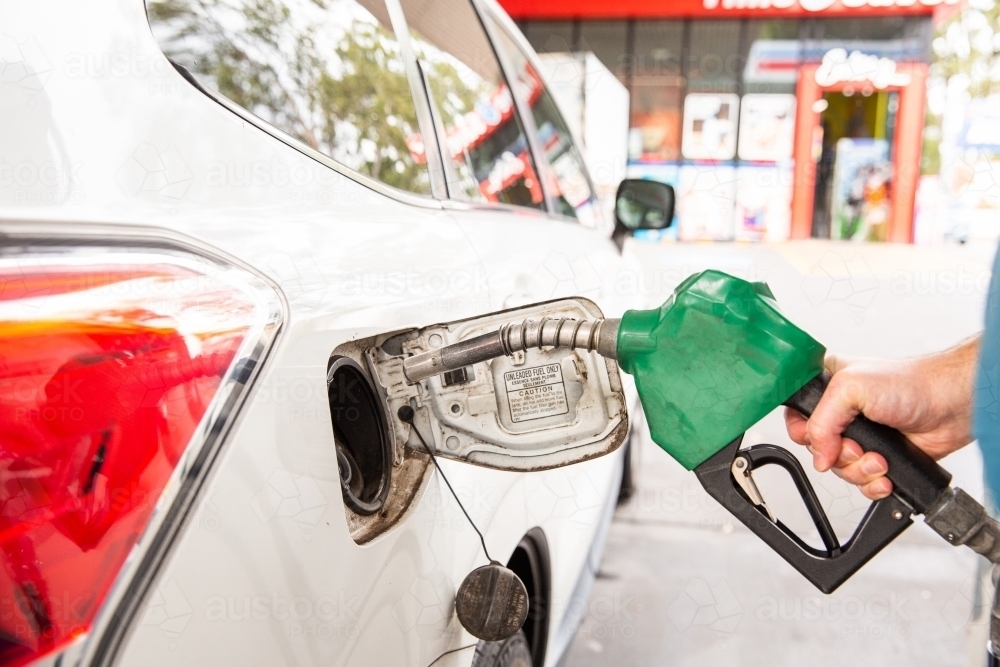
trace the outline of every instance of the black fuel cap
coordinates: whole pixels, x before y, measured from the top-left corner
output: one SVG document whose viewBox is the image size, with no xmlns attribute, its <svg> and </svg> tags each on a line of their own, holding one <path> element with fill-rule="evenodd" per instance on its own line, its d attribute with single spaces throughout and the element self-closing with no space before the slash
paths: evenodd
<svg viewBox="0 0 1000 667">
<path fill-rule="evenodd" d="M 456 598 L 456 612 L 463 627 L 477 638 L 487 641 L 500 641 L 515 635 L 526 620 L 529 606 L 527 591 L 523 583 L 513 571 L 495 561 L 470 572 L 460 586 Z"/>
</svg>

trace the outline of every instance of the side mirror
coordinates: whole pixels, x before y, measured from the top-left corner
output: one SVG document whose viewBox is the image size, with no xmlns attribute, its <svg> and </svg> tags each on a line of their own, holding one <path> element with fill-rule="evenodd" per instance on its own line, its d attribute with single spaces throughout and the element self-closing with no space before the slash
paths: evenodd
<svg viewBox="0 0 1000 667">
<path fill-rule="evenodd" d="M 615 229 L 613 238 L 620 249 L 625 237 L 640 229 L 662 229 L 670 226 L 673 220 L 675 203 L 675 192 L 672 186 L 657 181 L 641 179 L 626 179 L 621 182 L 617 190 L 615 206 Z"/>
</svg>

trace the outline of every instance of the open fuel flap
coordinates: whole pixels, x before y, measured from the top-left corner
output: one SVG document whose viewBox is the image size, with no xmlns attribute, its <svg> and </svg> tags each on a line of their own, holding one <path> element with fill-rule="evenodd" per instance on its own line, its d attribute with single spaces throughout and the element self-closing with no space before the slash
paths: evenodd
<svg viewBox="0 0 1000 667">
<path fill-rule="evenodd" d="M 546 302 L 471 318 L 378 337 L 364 353 L 385 410 L 394 442 L 423 452 L 424 447 L 409 423 L 399 420 L 399 408 L 409 405 L 415 412 L 412 423 L 438 456 L 500 469 L 521 471 L 553 468 L 604 455 L 616 449 L 626 438 L 628 422 L 617 363 L 585 349 L 535 347 L 410 383 L 403 372 L 403 359 L 492 332 L 513 321 L 565 320 L 567 326 L 604 317 L 592 301 L 579 297 Z"/>
</svg>

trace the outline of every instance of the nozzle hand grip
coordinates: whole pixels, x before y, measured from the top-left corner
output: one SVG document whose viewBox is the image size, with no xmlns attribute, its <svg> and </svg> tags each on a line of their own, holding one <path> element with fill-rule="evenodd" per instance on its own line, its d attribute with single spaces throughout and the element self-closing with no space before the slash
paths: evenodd
<svg viewBox="0 0 1000 667">
<path fill-rule="evenodd" d="M 912 443 L 898 430 L 870 420 L 860 414 L 844 431 L 843 435 L 857 442 L 864 451 L 877 453 L 883 456 L 888 466 L 887 476 L 893 484 L 895 494 L 912 507 L 917 513 L 924 514 L 948 490 L 952 476 L 927 454 Z M 824 372 L 809 382 L 785 402 L 786 406 L 793 408 L 807 417 L 811 416 L 829 384 L 831 377 L 829 373 Z"/>
</svg>

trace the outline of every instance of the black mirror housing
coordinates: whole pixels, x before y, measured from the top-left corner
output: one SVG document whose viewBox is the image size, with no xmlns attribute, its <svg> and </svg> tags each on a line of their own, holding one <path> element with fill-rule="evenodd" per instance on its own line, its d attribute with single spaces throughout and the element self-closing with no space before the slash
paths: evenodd
<svg viewBox="0 0 1000 667">
<path fill-rule="evenodd" d="M 669 227 L 673 220 L 675 204 L 675 192 L 672 186 L 657 181 L 641 179 L 625 179 L 619 185 L 616 196 L 615 210 L 616 226 L 625 232 L 630 233 L 640 229 L 661 229 Z"/>
</svg>

